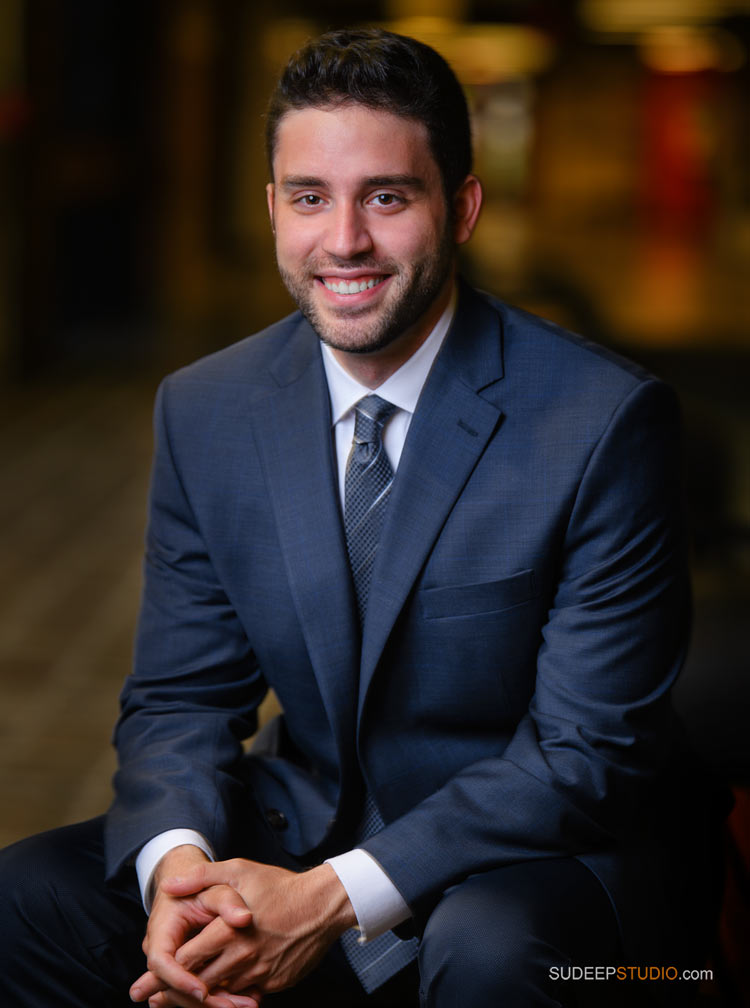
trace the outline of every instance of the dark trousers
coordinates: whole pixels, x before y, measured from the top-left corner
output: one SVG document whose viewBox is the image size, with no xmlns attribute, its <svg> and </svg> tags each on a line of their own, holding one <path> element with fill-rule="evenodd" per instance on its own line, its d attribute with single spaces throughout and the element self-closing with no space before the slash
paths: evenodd
<svg viewBox="0 0 750 1008">
<path fill-rule="evenodd" d="M 420 945 L 418 966 L 409 967 L 373 995 L 365 996 L 337 944 L 315 972 L 293 989 L 263 1000 L 271 1008 L 300 1005 L 333 1008 L 469 1008 L 532 1008 L 557 1005 L 571 1006 L 626 1003 L 623 987 L 605 994 L 604 984 L 577 984 L 564 978 L 572 965 L 616 965 L 621 952 L 616 919 L 606 892 L 592 873 L 575 859 L 559 858 L 524 862 L 475 876 L 447 892 L 428 920 Z M 31 837 L 0 852 L 0 987 L 5 1008 L 121 1008 L 130 1004 L 128 988 L 145 968 L 141 945 L 146 921 L 134 875 L 125 888 L 110 888 L 104 882 L 101 818 Z M 651 1003 L 642 984 L 634 1003 Z"/>
</svg>

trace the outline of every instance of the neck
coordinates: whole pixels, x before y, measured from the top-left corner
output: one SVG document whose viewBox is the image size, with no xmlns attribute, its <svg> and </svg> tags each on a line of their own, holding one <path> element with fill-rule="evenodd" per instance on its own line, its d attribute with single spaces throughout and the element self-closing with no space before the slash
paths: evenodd
<svg viewBox="0 0 750 1008">
<path fill-rule="evenodd" d="M 378 388 L 408 360 L 428 338 L 448 305 L 452 294 L 454 280 L 451 274 L 430 306 L 414 325 L 392 340 L 387 346 L 369 353 L 354 353 L 334 348 L 332 352 L 339 364 L 359 383 L 372 390 Z"/>
</svg>

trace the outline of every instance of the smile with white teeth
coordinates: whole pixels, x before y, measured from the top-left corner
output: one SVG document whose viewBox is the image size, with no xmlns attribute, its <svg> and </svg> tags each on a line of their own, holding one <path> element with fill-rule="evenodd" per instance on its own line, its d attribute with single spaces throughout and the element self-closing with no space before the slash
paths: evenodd
<svg viewBox="0 0 750 1008">
<path fill-rule="evenodd" d="M 358 281 L 354 280 L 350 281 L 343 279 L 338 282 L 333 282 L 325 278 L 321 278 L 327 289 L 335 293 L 349 295 L 359 293 L 372 288 L 383 282 L 387 277 L 379 277 L 366 280 Z"/>
</svg>

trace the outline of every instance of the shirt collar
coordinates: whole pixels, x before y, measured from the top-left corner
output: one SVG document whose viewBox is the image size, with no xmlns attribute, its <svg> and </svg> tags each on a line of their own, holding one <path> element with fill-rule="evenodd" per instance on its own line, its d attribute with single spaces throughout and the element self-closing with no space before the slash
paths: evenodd
<svg viewBox="0 0 750 1008">
<path fill-rule="evenodd" d="M 411 357 L 379 387 L 375 390 L 379 396 L 412 415 L 426 379 L 455 315 L 457 298 L 455 286 L 449 303 L 430 334 Z M 321 342 L 324 364 L 329 391 L 333 426 L 340 421 L 354 406 L 359 400 L 373 391 L 357 381 L 340 365 L 329 346 Z"/>
</svg>

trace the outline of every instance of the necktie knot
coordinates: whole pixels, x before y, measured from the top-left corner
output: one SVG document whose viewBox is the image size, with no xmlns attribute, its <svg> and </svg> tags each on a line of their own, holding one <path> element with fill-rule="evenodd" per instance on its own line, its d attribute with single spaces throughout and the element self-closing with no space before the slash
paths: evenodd
<svg viewBox="0 0 750 1008">
<path fill-rule="evenodd" d="M 393 404 L 384 400 L 376 394 L 370 394 L 359 401 L 355 406 L 355 424 L 354 441 L 359 444 L 373 444 L 380 440 L 383 427 L 388 419 L 395 411 L 397 407 Z"/>
</svg>

